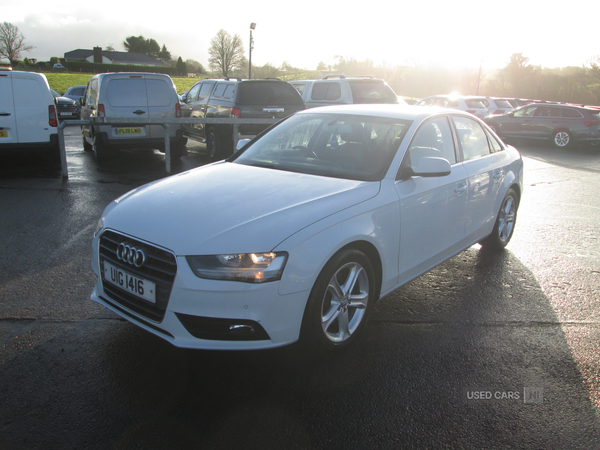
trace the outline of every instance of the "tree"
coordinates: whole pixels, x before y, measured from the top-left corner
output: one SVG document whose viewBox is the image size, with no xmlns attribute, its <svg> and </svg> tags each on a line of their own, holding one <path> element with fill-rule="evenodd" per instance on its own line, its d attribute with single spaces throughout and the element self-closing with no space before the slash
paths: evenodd
<svg viewBox="0 0 600 450">
<path fill-rule="evenodd" d="M 156 59 L 160 59 L 166 62 L 171 61 L 171 54 L 163 43 L 162 49 L 156 40 L 151 38 L 146 40 L 142 35 L 138 36 L 128 36 L 123 43 L 124 48 L 130 53 L 137 53 L 152 57 Z"/>
<path fill-rule="evenodd" d="M 240 36 L 236 34 L 232 36 L 222 28 L 213 38 L 209 50 L 209 65 L 211 69 L 219 72 L 224 77 L 228 77 L 232 71 L 243 68 L 246 62 L 245 51 Z"/>
<path fill-rule="evenodd" d="M 183 76 L 187 76 L 187 64 L 183 61 L 181 57 L 179 57 L 176 64 L 176 67 L 178 75 Z"/>
<path fill-rule="evenodd" d="M 27 44 L 24 37 L 17 27 L 7 22 L 3 22 L 0 26 L 0 59 L 5 58 L 9 60 L 11 64 L 20 58 L 21 51 L 29 51 L 35 47 Z"/>
</svg>

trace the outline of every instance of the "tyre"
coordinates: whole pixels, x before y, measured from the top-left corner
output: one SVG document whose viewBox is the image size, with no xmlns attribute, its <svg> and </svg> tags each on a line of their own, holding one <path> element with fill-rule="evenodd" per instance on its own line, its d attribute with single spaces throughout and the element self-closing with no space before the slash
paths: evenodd
<svg viewBox="0 0 600 450">
<path fill-rule="evenodd" d="M 95 158 L 97 162 L 103 162 L 107 157 L 107 152 L 108 152 L 105 146 L 101 141 L 101 139 L 97 136 L 99 135 L 94 135 L 93 140 L 92 148 Z"/>
<path fill-rule="evenodd" d="M 85 138 L 82 133 L 82 140 L 83 150 L 86 151 L 91 151 L 93 150 L 93 146 L 87 142 Z"/>
<path fill-rule="evenodd" d="M 572 143 L 572 136 L 570 132 L 566 130 L 558 130 L 553 133 L 552 138 L 552 142 L 555 147 L 560 148 L 565 148 L 569 147 Z"/>
<path fill-rule="evenodd" d="M 518 197 L 515 191 L 511 187 L 508 191 L 503 201 L 496 220 L 492 233 L 480 243 L 482 247 L 494 250 L 504 249 L 509 242 L 513 234 L 517 216 L 518 202 Z"/>
<path fill-rule="evenodd" d="M 174 162 L 182 158 L 184 146 L 185 145 L 182 140 L 182 139 L 171 140 L 170 151 L 171 157 L 171 161 Z"/>
<path fill-rule="evenodd" d="M 220 141 L 219 136 L 214 127 L 208 128 L 206 139 L 206 143 L 208 155 L 211 160 L 217 160 L 220 152 Z"/>
<path fill-rule="evenodd" d="M 301 334 L 301 339 L 304 344 L 315 350 L 323 351 L 346 347 L 354 340 L 364 327 L 371 307 L 375 300 L 376 282 L 373 267 L 368 257 L 360 251 L 352 249 L 348 249 L 337 254 L 327 263 L 318 277 L 311 292 L 304 315 Z"/>
</svg>

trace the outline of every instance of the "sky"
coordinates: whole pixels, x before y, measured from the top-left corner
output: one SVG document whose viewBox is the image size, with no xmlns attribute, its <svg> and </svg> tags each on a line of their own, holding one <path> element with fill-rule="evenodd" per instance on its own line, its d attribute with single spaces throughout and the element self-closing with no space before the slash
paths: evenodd
<svg viewBox="0 0 600 450">
<path fill-rule="evenodd" d="M 505 67 L 513 53 L 522 53 L 531 64 L 550 68 L 582 65 L 600 53 L 598 34 L 599 0 L 572 0 L 567 5 L 535 0 L 503 0 L 499 2 L 453 0 L 340 2 L 310 0 L 277 2 L 262 0 L 197 1 L 181 0 L 174 3 L 104 0 L 100 2 L 47 1 L 31 0 L 22 3 L 15 0 L 0 0 L 1 20 L 17 26 L 33 50 L 21 53 L 21 58 L 29 57 L 44 61 L 72 50 L 111 46 L 118 51 L 125 51 L 122 43 L 128 35 L 155 39 L 160 46 L 164 44 L 173 56 L 200 61 L 208 70 L 208 51 L 211 40 L 220 29 L 241 36 L 248 56 L 249 23 L 256 22 L 252 63 L 259 66 L 269 63 L 278 67 L 285 61 L 295 67 L 314 70 L 321 61 L 333 66 L 336 56 L 390 66 L 405 65 L 454 69 L 493 69 Z"/>
</svg>

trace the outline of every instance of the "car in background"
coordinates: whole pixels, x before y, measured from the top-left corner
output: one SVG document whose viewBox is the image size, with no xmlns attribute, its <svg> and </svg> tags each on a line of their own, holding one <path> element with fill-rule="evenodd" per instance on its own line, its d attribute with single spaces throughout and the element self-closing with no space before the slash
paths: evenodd
<svg viewBox="0 0 600 450">
<path fill-rule="evenodd" d="M 181 104 L 182 118 L 199 118 L 216 119 L 220 118 L 265 119 L 282 119 L 300 110 L 305 109 L 305 105 L 297 91 L 288 83 L 278 80 L 271 79 L 259 80 L 243 80 L 239 78 L 227 78 L 223 79 L 208 79 L 196 82 L 185 96 Z M 210 158 L 214 160 L 230 156 L 234 150 L 233 124 L 183 124 L 183 137 L 191 139 L 206 142 L 207 150 Z M 243 139 L 255 136 L 269 126 L 262 124 L 244 124 L 239 126 L 237 138 Z"/>
<path fill-rule="evenodd" d="M 465 111 L 477 117 L 482 119 L 490 114 L 484 104 L 478 99 L 473 99 L 469 97 L 451 94 L 452 95 L 438 95 L 426 97 L 421 100 L 416 104 L 419 106 L 433 106 L 456 109 Z"/>
<path fill-rule="evenodd" d="M 67 97 L 79 103 L 80 99 L 82 99 L 83 98 L 85 93 L 86 85 L 76 85 L 78 86 L 73 86 L 67 89 L 63 95 L 65 97 Z"/>
<path fill-rule="evenodd" d="M 140 72 L 119 72 L 98 74 L 91 77 L 87 85 L 85 95 L 81 102 L 81 120 L 93 118 L 132 119 L 145 118 L 159 121 L 164 118 L 174 119 L 181 117 L 181 105 L 172 79 L 165 74 Z M 171 123 L 167 130 L 160 124 L 137 125 L 133 124 L 113 125 L 82 125 L 82 140 L 84 150 L 92 150 L 98 162 L 105 159 L 110 152 L 123 148 L 157 149 L 165 153 L 165 132 L 169 135 L 170 155 L 172 161 L 180 159 L 183 152 L 183 141 L 181 125 Z"/>
<path fill-rule="evenodd" d="M 360 336 L 376 301 L 478 242 L 491 251 L 503 249 L 513 236 L 523 185 L 523 163 L 517 150 L 502 143 L 480 119 L 458 110 L 392 105 L 346 105 L 306 109 L 280 121 L 230 157 L 132 190 L 107 206 L 100 218 L 92 240 L 92 267 L 97 279 L 90 298 L 129 321 L 179 347 L 228 350 L 245 350 L 278 347 L 299 341 L 313 350 L 333 350 L 346 347 Z"/>
<path fill-rule="evenodd" d="M 307 108 L 345 104 L 404 104 L 404 101 L 399 98 L 393 90 L 384 80 L 370 77 L 358 77 L 346 78 L 345 76 L 338 75 L 326 77 L 320 80 L 297 80 L 288 82 L 298 90 Z"/>
<path fill-rule="evenodd" d="M 489 115 L 495 115 L 504 114 L 511 111 L 515 109 L 510 102 L 500 99 L 490 97 L 486 97 L 472 96 L 471 99 L 480 101 L 484 106 L 488 109 Z"/>
<path fill-rule="evenodd" d="M 50 90 L 54 98 L 56 105 L 58 117 L 61 120 L 71 119 L 72 120 L 77 120 L 80 118 L 79 109 L 79 104 L 75 101 L 70 98 L 61 95 L 53 89 Z"/>
<path fill-rule="evenodd" d="M 600 109 L 593 107 L 579 106 L 564 104 L 542 103 L 533 103 L 519 108 L 511 112 L 498 116 L 489 116 L 484 120 L 502 139 L 521 138 L 548 141 L 558 148 L 566 148 L 578 142 L 596 145 L 600 143 Z"/>
<path fill-rule="evenodd" d="M 46 78 L 45 74 L 0 69 L 0 150 L 17 150 L 38 147 L 49 150 L 51 156 L 58 158 L 60 154 L 57 129 L 58 125 L 57 107 Z"/>
</svg>

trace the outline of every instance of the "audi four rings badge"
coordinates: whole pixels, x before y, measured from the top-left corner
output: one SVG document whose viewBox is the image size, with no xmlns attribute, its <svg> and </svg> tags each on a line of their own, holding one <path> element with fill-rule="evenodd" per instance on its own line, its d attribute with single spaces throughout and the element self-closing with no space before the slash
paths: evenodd
<svg viewBox="0 0 600 450">
<path fill-rule="evenodd" d="M 145 260 L 145 255 L 143 251 L 134 247 L 121 243 L 118 247 L 116 253 L 117 259 L 135 266 L 139 268 L 144 264 Z"/>
</svg>

